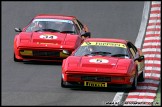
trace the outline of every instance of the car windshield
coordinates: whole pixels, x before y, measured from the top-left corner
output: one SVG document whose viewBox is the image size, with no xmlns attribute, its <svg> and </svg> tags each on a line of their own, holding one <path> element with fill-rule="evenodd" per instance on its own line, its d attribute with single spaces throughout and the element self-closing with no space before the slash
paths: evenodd
<svg viewBox="0 0 162 107">
<path fill-rule="evenodd" d="M 74 56 L 97 56 L 95 55 L 105 56 L 118 57 L 129 58 L 129 56 L 126 45 L 121 43 L 105 42 L 84 42 L 77 50 L 74 54 Z"/>
<path fill-rule="evenodd" d="M 54 19 L 34 19 L 28 27 L 27 26 L 26 32 L 34 32 L 45 31 L 56 32 L 65 33 L 69 33 L 76 34 L 76 33 L 75 27 L 72 21 L 70 20 Z"/>
</svg>

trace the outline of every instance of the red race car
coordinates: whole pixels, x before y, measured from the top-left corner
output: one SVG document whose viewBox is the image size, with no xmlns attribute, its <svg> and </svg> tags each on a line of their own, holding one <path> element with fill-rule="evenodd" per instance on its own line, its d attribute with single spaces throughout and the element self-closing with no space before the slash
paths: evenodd
<svg viewBox="0 0 162 107">
<path fill-rule="evenodd" d="M 33 18 L 29 24 L 24 28 L 22 30 L 19 28 L 15 28 L 15 32 L 21 32 L 15 36 L 14 41 L 14 61 L 22 61 L 26 60 L 27 61 L 34 60 L 38 60 L 53 61 L 63 59 L 67 57 L 67 55 L 63 54 L 61 51 L 66 50 L 71 53 L 73 51 L 86 39 L 84 38 L 90 38 L 90 32 L 88 32 L 88 28 L 87 26 L 82 24 L 76 17 L 72 16 L 57 15 L 51 14 L 40 14 Z"/>
<path fill-rule="evenodd" d="M 117 86 L 125 88 L 136 89 L 138 80 L 139 81 L 144 81 L 144 55 L 143 55 L 141 50 L 136 48 L 130 41 L 119 39 L 89 38 L 83 42 L 81 46 L 79 46 L 75 51 L 74 50 L 70 56 L 63 60 L 62 68 L 61 85 L 63 87 L 79 86 L 92 87 L 117 87 Z M 64 51 L 64 55 L 65 54 L 69 53 L 66 51 Z"/>
</svg>

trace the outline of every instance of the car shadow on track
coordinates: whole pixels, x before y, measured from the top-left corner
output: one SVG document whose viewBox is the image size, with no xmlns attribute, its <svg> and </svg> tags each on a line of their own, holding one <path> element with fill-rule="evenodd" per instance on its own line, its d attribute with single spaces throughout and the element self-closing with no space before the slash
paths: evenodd
<svg viewBox="0 0 162 107">
<path fill-rule="evenodd" d="M 26 64 L 30 64 L 34 65 L 32 64 L 37 65 L 62 65 L 62 61 L 60 62 L 51 62 L 39 61 L 25 61 L 22 63 Z"/>
<path fill-rule="evenodd" d="M 124 88 L 114 87 L 116 88 L 112 87 L 106 88 L 92 87 L 81 87 L 79 88 L 70 88 L 71 90 L 80 91 L 92 91 L 105 92 L 128 92 L 131 90 L 128 88 Z"/>
</svg>

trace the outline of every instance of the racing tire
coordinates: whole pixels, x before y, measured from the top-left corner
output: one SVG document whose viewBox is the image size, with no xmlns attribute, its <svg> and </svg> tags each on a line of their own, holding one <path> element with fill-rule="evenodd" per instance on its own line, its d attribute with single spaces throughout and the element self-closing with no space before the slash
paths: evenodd
<svg viewBox="0 0 162 107">
<path fill-rule="evenodd" d="M 136 90 L 137 86 L 138 79 L 137 72 L 136 72 L 134 80 L 131 88 L 132 90 Z"/>
<path fill-rule="evenodd" d="M 140 82 L 143 82 L 145 79 L 144 75 L 145 77 L 144 72 L 143 70 L 142 72 L 138 78 L 139 83 Z"/>
<path fill-rule="evenodd" d="M 14 55 L 14 61 L 17 62 L 21 62 L 23 60 L 20 60 L 15 57 L 15 53 Z"/>
<path fill-rule="evenodd" d="M 62 78 L 61 81 L 61 87 L 63 88 L 67 88 L 67 87 L 64 82 Z"/>
</svg>

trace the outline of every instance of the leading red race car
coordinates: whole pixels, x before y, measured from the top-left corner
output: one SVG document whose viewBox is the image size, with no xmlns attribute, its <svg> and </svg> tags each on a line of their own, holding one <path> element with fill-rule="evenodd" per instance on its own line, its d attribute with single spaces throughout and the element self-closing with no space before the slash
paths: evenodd
<svg viewBox="0 0 162 107">
<path fill-rule="evenodd" d="M 139 81 L 144 81 L 144 55 L 143 55 L 141 50 L 136 48 L 130 41 L 119 39 L 113 39 L 93 38 L 89 38 L 84 41 L 80 47 L 73 52 L 70 56 L 63 60 L 62 71 L 61 82 L 61 86 L 63 87 L 76 86 L 99 87 L 107 87 L 118 86 L 127 88 L 136 89 L 138 80 Z M 66 53 L 68 52 L 64 51 L 66 55 Z"/>
<path fill-rule="evenodd" d="M 67 50 L 71 52 L 81 45 L 85 38 L 90 38 L 90 32 L 88 32 L 88 26 L 84 25 L 74 16 L 57 15 L 51 14 L 42 14 L 35 16 L 27 26 L 22 30 L 19 28 L 15 28 L 15 32 L 21 32 L 15 36 L 14 41 L 14 61 L 19 61 L 28 60 L 26 61 L 35 60 L 40 60 L 53 61 L 63 59 L 67 57 L 67 55 L 62 54 L 62 50 Z"/>
</svg>

